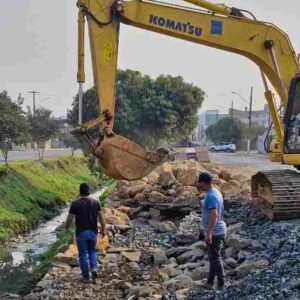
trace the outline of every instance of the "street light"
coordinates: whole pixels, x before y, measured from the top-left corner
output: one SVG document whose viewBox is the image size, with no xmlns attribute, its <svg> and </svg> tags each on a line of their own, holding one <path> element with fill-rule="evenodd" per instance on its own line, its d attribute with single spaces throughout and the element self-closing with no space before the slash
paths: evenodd
<svg viewBox="0 0 300 300">
<path fill-rule="evenodd" d="M 241 96 L 238 92 L 233 91 L 232 94 L 234 94 L 240 97 L 240 99 L 242 99 L 245 103 L 249 105 L 250 103 L 246 100 L 245 99 L 245 98 Z"/>
<path fill-rule="evenodd" d="M 41 103 L 49 99 L 53 96 L 55 95 L 51 95 L 43 99 L 38 103 L 37 107 L 40 107 Z"/>
<path fill-rule="evenodd" d="M 250 103 L 242 97 L 239 93 L 235 92 L 231 92 L 236 95 L 246 103 L 249 105 L 249 130 L 251 127 L 251 123 L 252 109 L 252 105 L 253 91 L 253 87 L 251 87 L 250 99 Z M 250 152 L 250 139 L 248 139 L 247 146 L 247 151 L 249 155 Z"/>
<path fill-rule="evenodd" d="M 250 100 L 250 102 L 249 102 L 237 92 L 234 91 L 231 93 L 236 95 L 241 99 L 247 104 L 249 105 L 249 118 L 248 116 L 249 122 L 249 129 L 251 128 L 251 124 L 252 112 L 252 105 L 253 91 L 253 87 L 251 87 Z"/>
</svg>

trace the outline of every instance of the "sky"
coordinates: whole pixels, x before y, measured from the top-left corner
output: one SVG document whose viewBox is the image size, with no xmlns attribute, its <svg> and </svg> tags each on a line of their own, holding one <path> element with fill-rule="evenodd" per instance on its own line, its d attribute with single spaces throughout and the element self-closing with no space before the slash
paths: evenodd
<svg viewBox="0 0 300 300">
<path fill-rule="evenodd" d="M 76 0 L 0 0 L 0 90 L 7 90 L 10 96 L 15 99 L 20 92 L 25 98 L 25 105 L 32 105 L 32 95 L 27 92 L 34 90 L 41 92 L 37 95 L 37 105 L 41 105 L 52 110 L 55 116 L 65 116 L 79 87 L 76 82 L 77 66 L 77 13 Z M 129 26 L 121 25 L 118 67 L 122 69 L 133 69 L 149 75 L 155 77 L 161 74 L 181 75 L 185 81 L 195 84 L 204 90 L 208 96 L 203 105 L 203 109 L 218 109 L 222 112 L 227 111 L 233 100 L 235 109 L 243 109 L 247 105 L 235 95 L 231 91 L 237 91 L 243 97 L 249 100 L 250 86 L 254 86 L 253 109 L 261 109 L 265 103 L 263 86 L 258 67 L 245 58 L 229 53 L 135 28 Z M 299 26 L 300 0 L 253 0 L 249 1 L 237 0 L 222 0 L 227 5 L 247 9 L 254 13 L 257 19 L 273 23 L 288 33 L 296 52 L 300 52 Z M 84 88 L 88 90 L 93 84 L 90 56 L 86 55 L 86 71 L 87 79 Z M 172 1 L 167 2 L 186 5 L 184 1 Z M 87 55 L 89 50 L 87 40 L 86 45 Z M 217 0 L 210 1 L 219 4 Z"/>
</svg>

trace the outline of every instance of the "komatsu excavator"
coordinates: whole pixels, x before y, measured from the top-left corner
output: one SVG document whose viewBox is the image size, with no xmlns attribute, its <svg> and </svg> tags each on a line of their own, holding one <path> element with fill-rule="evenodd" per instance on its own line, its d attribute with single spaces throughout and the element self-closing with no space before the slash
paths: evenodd
<svg viewBox="0 0 300 300">
<path fill-rule="evenodd" d="M 88 24 L 90 45 L 95 86 L 98 102 L 98 118 L 81 125 L 79 131 L 88 138 L 92 153 L 98 158 L 100 166 L 105 173 L 113 178 L 132 180 L 141 178 L 149 173 L 159 165 L 170 158 L 170 154 L 165 148 L 152 152 L 146 152 L 144 148 L 113 132 L 115 105 L 116 75 L 120 24 L 122 23 L 150 31 L 241 55 L 248 58 L 259 67 L 265 89 L 265 97 L 268 104 L 276 135 L 268 148 L 268 154 L 271 160 L 294 166 L 296 169 L 300 169 L 300 81 L 298 60 L 287 34 L 271 23 L 256 20 L 252 13 L 241 9 L 213 4 L 204 0 L 183 0 L 199 8 L 186 7 L 150 0 L 79 0 L 77 4 L 79 8 L 78 25 L 79 50 L 78 55 L 79 110 L 82 111 L 82 85 L 85 81 L 84 64 L 84 34 L 85 19 Z M 289 170 L 260 172 L 252 177 L 252 201 L 263 208 L 266 214 L 273 219 L 288 219 L 300 216 L 300 176 L 297 171 Z M 280 98 L 281 107 L 285 113 L 284 121 L 281 119 L 274 95 L 269 86 L 271 83 Z M 100 129 L 100 137 L 96 142 L 88 136 L 88 129 L 98 125 Z"/>
</svg>

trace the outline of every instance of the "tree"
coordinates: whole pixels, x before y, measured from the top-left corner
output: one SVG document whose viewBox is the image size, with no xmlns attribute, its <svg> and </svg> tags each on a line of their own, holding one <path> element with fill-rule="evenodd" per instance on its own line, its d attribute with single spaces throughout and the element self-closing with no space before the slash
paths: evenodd
<svg viewBox="0 0 300 300">
<path fill-rule="evenodd" d="M 247 126 L 243 128 L 242 133 L 243 137 L 244 137 L 251 140 L 257 139 L 258 136 L 263 134 L 264 133 L 266 129 L 261 125 L 255 123 L 251 125 L 251 128 L 250 128 Z"/>
<path fill-rule="evenodd" d="M 71 156 L 74 156 L 74 152 L 78 149 L 80 149 L 81 145 L 78 139 L 72 135 L 67 133 L 63 133 L 65 134 L 61 134 L 59 138 L 64 144 L 66 147 L 71 149 Z"/>
<path fill-rule="evenodd" d="M 210 140 L 215 143 L 224 142 L 228 142 L 232 140 L 239 141 L 240 141 L 242 137 L 242 133 L 243 129 L 246 125 L 247 124 L 243 124 L 240 120 L 236 119 L 232 119 L 228 117 L 221 119 L 217 122 L 214 124 L 209 126 L 206 130 L 206 134 L 209 140 Z"/>
<path fill-rule="evenodd" d="M 197 113 L 202 104 L 205 94 L 201 89 L 191 84 L 184 82 L 182 76 L 174 77 L 161 75 L 154 80 L 148 76 L 136 71 L 127 70 L 125 71 L 118 71 L 117 78 L 117 88 L 114 131 L 119 134 L 128 138 L 151 149 L 160 145 L 176 141 L 189 135 L 197 125 L 198 118 Z M 84 95 L 84 110 L 83 121 L 86 121 L 97 116 L 97 102 L 94 88 L 87 91 Z M 73 107 L 69 114 L 69 118 L 75 126 L 78 122 L 78 96 L 76 96 L 73 103 Z"/>
<path fill-rule="evenodd" d="M 43 108 L 36 109 L 34 114 L 28 107 L 28 119 L 31 126 L 31 136 L 32 140 L 37 146 L 39 156 L 39 160 L 43 160 L 44 157 L 45 145 L 47 141 L 56 136 L 59 130 L 59 126 L 56 120 L 51 116 L 52 112 L 50 110 Z"/>
<path fill-rule="evenodd" d="M 26 115 L 22 108 L 23 100 L 21 97 L 15 102 L 9 97 L 6 91 L 0 92 L 0 147 L 4 157 L 6 165 L 8 165 L 8 153 L 11 149 L 12 143 L 19 145 L 25 144 L 29 139 L 29 130 L 30 132 L 29 124 L 26 119 Z"/>
</svg>

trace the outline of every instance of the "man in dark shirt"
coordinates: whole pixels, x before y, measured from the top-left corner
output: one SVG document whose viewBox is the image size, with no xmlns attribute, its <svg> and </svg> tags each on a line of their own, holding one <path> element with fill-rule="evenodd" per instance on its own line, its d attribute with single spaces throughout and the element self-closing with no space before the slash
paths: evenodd
<svg viewBox="0 0 300 300">
<path fill-rule="evenodd" d="M 89 272 L 87 260 L 87 254 L 88 252 L 91 272 L 94 281 L 97 277 L 97 266 L 96 249 L 98 229 L 97 223 L 98 219 L 101 225 L 101 237 L 106 236 L 105 221 L 101 209 L 100 202 L 89 197 L 90 193 L 90 189 L 89 184 L 83 183 L 80 186 L 80 195 L 78 199 L 72 202 L 66 222 L 65 229 L 67 234 L 75 216 L 76 223 L 76 237 L 80 263 L 82 274 L 82 282 L 85 283 L 89 282 Z"/>
</svg>

